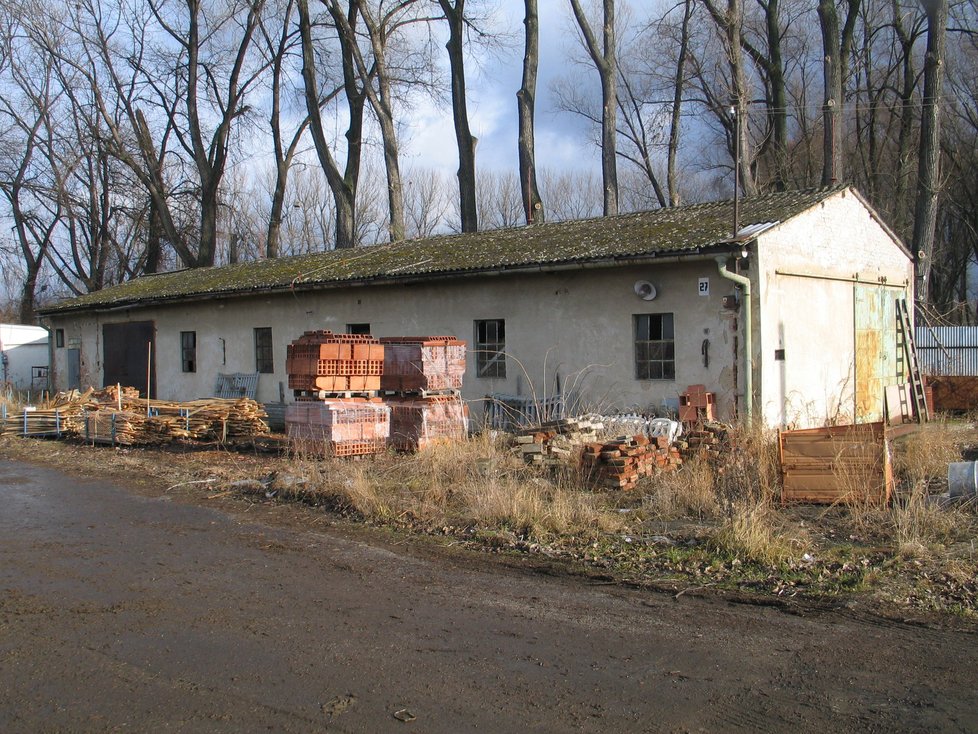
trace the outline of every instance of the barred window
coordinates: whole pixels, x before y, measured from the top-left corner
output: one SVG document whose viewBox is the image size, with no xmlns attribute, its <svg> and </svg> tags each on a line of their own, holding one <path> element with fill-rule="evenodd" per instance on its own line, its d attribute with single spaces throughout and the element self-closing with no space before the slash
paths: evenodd
<svg viewBox="0 0 978 734">
<path fill-rule="evenodd" d="M 635 371 L 637 380 L 675 380 L 675 358 L 674 321 L 672 312 L 662 314 L 644 314 L 634 315 Z"/>
<path fill-rule="evenodd" d="M 270 327 L 254 328 L 256 367 L 256 371 L 260 373 L 274 373 L 273 357 L 272 330 Z"/>
<path fill-rule="evenodd" d="M 181 353 L 182 371 L 186 373 L 191 373 L 196 372 L 196 331 L 180 331 L 181 347 Z"/>
<path fill-rule="evenodd" d="M 505 378 L 506 374 L 505 351 L 505 321 L 501 319 L 494 320 L 475 320 L 476 376 L 484 378 Z"/>
</svg>

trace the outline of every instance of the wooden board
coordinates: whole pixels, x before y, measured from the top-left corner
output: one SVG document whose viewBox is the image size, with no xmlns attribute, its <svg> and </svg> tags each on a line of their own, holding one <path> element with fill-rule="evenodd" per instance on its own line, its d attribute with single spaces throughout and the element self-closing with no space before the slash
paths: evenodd
<svg viewBox="0 0 978 734">
<path fill-rule="evenodd" d="M 882 504 L 888 501 L 892 492 L 893 482 L 888 443 L 882 423 L 865 424 L 779 432 L 779 451 L 782 473 L 782 500 L 788 502 L 867 504 Z"/>
</svg>

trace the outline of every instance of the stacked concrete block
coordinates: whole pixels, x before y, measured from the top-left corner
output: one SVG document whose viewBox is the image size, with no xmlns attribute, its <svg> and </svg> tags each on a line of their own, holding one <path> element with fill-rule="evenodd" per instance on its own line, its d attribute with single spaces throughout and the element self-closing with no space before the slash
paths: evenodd
<svg viewBox="0 0 978 734">
<path fill-rule="evenodd" d="M 384 363 L 384 346 L 376 339 L 367 335 L 336 334 L 327 330 L 307 331 L 298 339 L 288 345 L 286 367 L 290 389 L 296 391 L 296 397 L 326 397 L 334 393 L 356 392 L 360 393 L 375 392 L 380 389 Z"/>
<path fill-rule="evenodd" d="M 688 386 L 686 391 L 679 395 L 679 420 L 685 423 L 698 423 L 715 420 L 715 393 L 706 391 L 705 385 L 698 384 Z"/>
<path fill-rule="evenodd" d="M 391 421 L 391 408 L 376 399 L 327 399 L 318 401 L 302 401 L 289 405 L 286 410 L 286 427 L 294 450 L 298 453 L 316 456 L 349 456 L 374 454 L 384 450 L 390 437 Z"/>
<path fill-rule="evenodd" d="M 421 336 L 417 337 L 385 337 L 380 340 L 384 347 L 384 360 L 381 389 L 397 393 L 414 393 L 423 394 L 461 389 L 465 370 L 465 342 L 450 336 Z"/>
</svg>

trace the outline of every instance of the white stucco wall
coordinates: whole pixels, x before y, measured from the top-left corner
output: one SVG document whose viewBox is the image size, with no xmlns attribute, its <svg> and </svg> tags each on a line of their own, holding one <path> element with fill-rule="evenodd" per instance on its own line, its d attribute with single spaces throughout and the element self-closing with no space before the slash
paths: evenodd
<svg viewBox="0 0 978 734">
<path fill-rule="evenodd" d="M 721 308 L 721 296 L 733 292 L 733 284 L 720 279 L 713 259 L 648 266 L 577 270 L 556 273 L 455 279 L 426 284 L 374 286 L 207 301 L 154 308 L 136 308 L 93 315 L 52 318 L 52 326 L 65 329 L 65 347 L 81 347 L 82 385 L 102 383 L 101 328 L 107 322 L 155 320 L 157 393 L 163 399 L 186 400 L 212 394 L 217 373 L 255 372 L 254 327 L 273 328 L 275 374 L 260 375 L 258 398 L 264 402 L 279 400 L 279 382 L 291 400 L 285 369 L 285 346 L 307 329 L 344 331 L 347 323 L 369 323 L 374 336 L 454 334 L 473 345 L 475 319 L 504 319 L 506 328 L 507 376 L 503 379 L 475 378 L 475 358 L 470 352 L 463 396 L 474 402 L 491 393 L 552 395 L 558 374 L 564 391 L 576 388 L 589 408 L 658 411 L 665 401 L 673 404 L 686 385 L 700 383 L 717 392 L 722 414 L 730 418 L 733 402 L 733 364 L 732 313 Z M 633 314 L 673 312 L 676 332 L 676 380 L 636 380 L 634 369 Z M 197 372 L 181 372 L 180 331 L 197 331 Z M 632 290 L 636 280 L 652 280 L 660 293 L 654 301 L 642 301 Z M 65 349 L 55 351 L 57 381 L 65 381 Z M 698 295 L 699 278 L 709 278 L 709 296 Z M 704 368 L 702 350 L 703 339 L 709 339 L 709 368 Z"/>
<path fill-rule="evenodd" d="M 756 350 L 759 407 L 769 426 L 814 427 L 833 421 L 851 420 L 854 412 L 854 288 L 856 283 L 883 285 L 896 296 L 907 298 L 912 310 L 913 265 L 908 255 L 878 222 L 855 194 L 844 190 L 805 213 L 762 234 L 757 243 L 759 288 L 759 343 Z M 784 349 L 784 361 L 775 360 L 775 350 Z"/>
<path fill-rule="evenodd" d="M 32 389 L 32 367 L 47 367 L 49 361 L 48 332 L 40 327 L 24 325 L 0 324 L 0 382 L 7 382 L 15 389 L 24 391 Z"/>
</svg>

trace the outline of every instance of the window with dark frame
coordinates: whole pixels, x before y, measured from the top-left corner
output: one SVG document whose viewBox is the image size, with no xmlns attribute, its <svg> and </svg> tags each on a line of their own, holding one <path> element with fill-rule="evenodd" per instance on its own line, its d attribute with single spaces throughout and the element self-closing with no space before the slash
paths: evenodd
<svg viewBox="0 0 978 734">
<path fill-rule="evenodd" d="M 475 336 L 476 376 L 482 378 L 506 378 L 505 347 L 505 321 L 501 319 L 475 321 Z"/>
<path fill-rule="evenodd" d="M 59 328 L 55 330 L 55 348 L 63 348 L 65 344 L 65 336 L 64 329 Z"/>
<path fill-rule="evenodd" d="M 635 365 L 636 380 L 675 380 L 675 347 L 674 320 L 672 313 L 634 315 Z"/>
<path fill-rule="evenodd" d="M 182 371 L 185 373 L 191 373 L 196 372 L 196 331 L 180 331 L 181 345 L 181 353 Z"/>
<path fill-rule="evenodd" d="M 348 323 L 346 326 L 346 333 L 357 335 L 370 335 L 370 323 Z"/>
<path fill-rule="evenodd" d="M 256 367 L 256 371 L 260 373 L 274 373 L 272 337 L 272 331 L 271 327 L 259 327 L 254 329 Z"/>
</svg>

